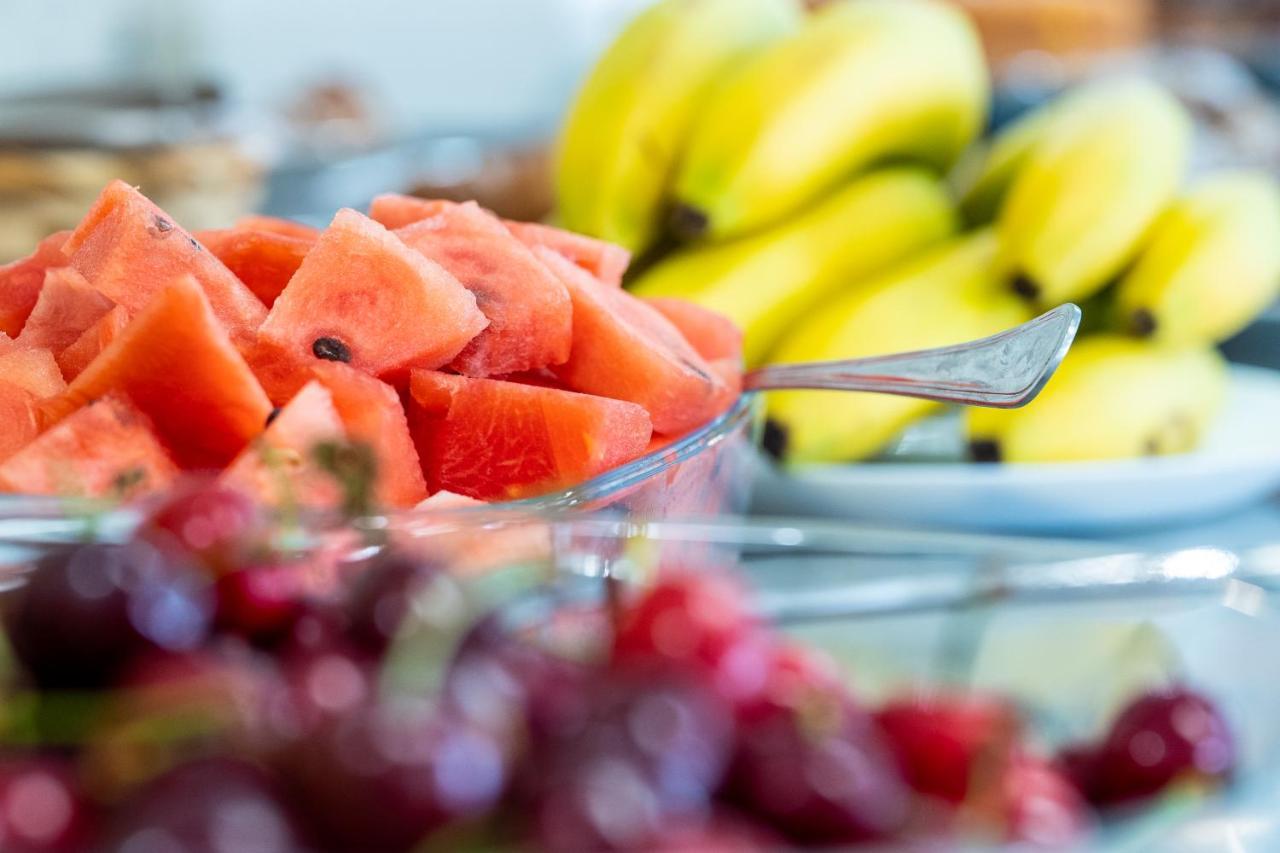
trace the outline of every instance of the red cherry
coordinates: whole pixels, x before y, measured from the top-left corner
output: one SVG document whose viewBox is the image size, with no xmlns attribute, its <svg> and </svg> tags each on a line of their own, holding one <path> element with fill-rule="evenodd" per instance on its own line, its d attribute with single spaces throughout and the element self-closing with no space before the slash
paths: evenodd
<svg viewBox="0 0 1280 853">
<path fill-rule="evenodd" d="M 247 568 L 223 574 L 216 583 L 216 625 L 220 630 L 239 635 L 258 643 L 268 645 L 286 634 L 303 611 L 303 583 L 296 568 L 291 566 L 265 566 Z"/>
<path fill-rule="evenodd" d="M 1099 805 L 1108 805 L 1149 797 L 1178 781 L 1220 782 L 1229 777 L 1236 763 L 1236 747 L 1230 728 L 1213 703 L 1205 697 L 1184 687 L 1174 687 L 1140 696 L 1119 714 L 1094 756 L 1093 769 L 1086 792 L 1090 800 Z"/>
<path fill-rule="evenodd" d="M 889 703 L 877 713 L 877 719 L 892 744 L 907 781 L 917 791 L 957 805 L 965 800 L 976 777 L 983 773 L 993 774 L 1005 759 L 1007 751 L 1018 735 L 1019 723 L 1014 711 L 1002 700 L 982 695 L 919 695 Z"/>
<path fill-rule="evenodd" d="M 83 849 L 90 831 L 92 820 L 91 810 L 83 797 L 70 765 L 56 759 L 31 756 L 0 761 L 0 849 L 17 853 L 59 853 Z"/>
<path fill-rule="evenodd" d="M 140 532 L 142 536 L 162 546 L 175 546 L 194 556 L 214 572 L 220 572 L 235 568 L 256 533 L 263 529 L 265 522 L 263 511 L 253 500 L 239 491 L 216 484 L 192 485 L 177 492 L 152 513 Z"/>
<path fill-rule="evenodd" d="M 737 706 L 755 701 L 765 686 L 773 641 L 753 614 L 745 591 L 728 576 L 710 572 L 681 571 L 668 574 L 621 614 L 614 639 L 613 662 L 621 667 L 642 666 L 673 667 L 711 684 L 726 700 Z"/>
</svg>

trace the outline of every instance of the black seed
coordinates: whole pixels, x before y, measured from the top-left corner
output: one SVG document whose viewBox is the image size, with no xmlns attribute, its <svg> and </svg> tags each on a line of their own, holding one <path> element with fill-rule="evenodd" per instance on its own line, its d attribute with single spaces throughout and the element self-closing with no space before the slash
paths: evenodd
<svg viewBox="0 0 1280 853">
<path fill-rule="evenodd" d="M 688 359 L 681 357 L 680 360 L 684 366 L 699 376 L 707 385 L 712 385 L 715 381 L 712 376 Z"/>
<path fill-rule="evenodd" d="M 676 235 L 687 240 L 696 239 L 706 234 L 710 223 L 708 216 L 701 210 L 685 205 L 677 205 L 673 208 L 670 218 L 670 229 Z"/>
<path fill-rule="evenodd" d="M 1041 292 L 1038 284 L 1028 276 L 1024 274 L 1017 274 L 1012 281 L 1012 289 L 1018 295 L 1028 300 L 1034 301 L 1039 298 Z"/>
<path fill-rule="evenodd" d="M 1152 312 L 1146 309 L 1138 309 L 1131 314 L 1129 320 L 1129 330 L 1134 336 L 1145 338 L 1152 336 L 1157 328 L 1157 321 Z"/>
<path fill-rule="evenodd" d="M 1001 447 L 995 439 L 975 439 L 969 443 L 969 454 L 973 461 L 981 463 L 997 463 L 1002 460 Z"/>
<path fill-rule="evenodd" d="M 334 361 L 349 363 L 352 357 L 349 347 L 339 339 L 332 337 L 320 337 L 313 342 L 312 351 L 317 358 Z"/>
<path fill-rule="evenodd" d="M 174 227 L 171 221 L 157 214 L 153 218 L 153 222 L 156 229 L 160 232 L 165 233 L 171 231 Z"/>
<path fill-rule="evenodd" d="M 761 442 L 762 448 L 769 456 L 778 461 L 784 460 L 789 445 L 789 431 L 787 427 L 774 419 L 766 419 Z"/>
<path fill-rule="evenodd" d="M 196 251 L 203 251 L 202 245 L 193 237 L 187 237 L 192 246 Z"/>
<path fill-rule="evenodd" d="M 266 426 L 270 426 L 282 411 L 281 407 L 274 407 L 268 415 L 265 421 L 264 427 Z"/>
</svg>

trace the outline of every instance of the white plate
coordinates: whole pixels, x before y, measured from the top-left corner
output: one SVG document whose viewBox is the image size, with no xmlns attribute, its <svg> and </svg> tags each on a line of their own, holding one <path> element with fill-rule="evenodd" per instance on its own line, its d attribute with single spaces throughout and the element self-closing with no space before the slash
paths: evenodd
<svg viewBox="0 0 1280 853">
<path fill-rule="evenodd" d="M 1105 462 L 1036 464 L 911 463 L 895 462 L 812 466 L 784 472 L 762 462 L 755 488 L 755 511 L 773 514 L 808 514 L 905 524 L 1002 531 L 1079 533 L 1165 525 L 1209 518 L 1258 502 L 1280 489 L 1280 372 L 1233 364 L 1227 405 L 1201 449 L 1185 455 Z"/>
</svg>

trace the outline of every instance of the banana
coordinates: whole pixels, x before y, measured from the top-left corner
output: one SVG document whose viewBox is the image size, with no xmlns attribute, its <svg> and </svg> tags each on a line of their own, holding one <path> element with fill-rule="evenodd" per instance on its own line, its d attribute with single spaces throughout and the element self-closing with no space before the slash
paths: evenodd
<svg viewBox="0 0 1280 853">
<path fill-rule="evenodd" d="M 1045 306 L 1086 297 L 1107 284 L 1133 256 L 1145 234 L 1166 204 L 1172 200 L 1187 164 L 1191 130 L 1190 119 L 1178 102 L 1164 90 L 1148 81 L 1134 80 L 1101 83 L 1106 89 L 1074 120 L 1049 123 L 1054 131 L 1034 145 L 1026 163 L 1013 180 L 998 219 L 1003 265 L 1017 292 Z"/>
<path fill-rule="evenodd" d="M 1248 324 L 1280 294 L 1280 185 L 1271 174 L 1260 172 L 1231 172 L 1208 177 L 1189 190 L 1163 213 L 1135 266 L 1122 279 L 1117 288 L 1117 305 L 1121 326 L 1134 333 L 1168 343 L 1216 342 L 1227 338 Z"/>
<path fill-rule="evenodd" d="M 1198 444 L 1223 402 L 1227 378 L 1225 363 L 1215 350 L 1206 346 L 1171 348 L 1118 335 L 1102 335 L 1078 341 L 1038 398 L 1024 408 L 1015 410 L 971 409 L 967 414 L 967 429 L 972 455 L 981 461 L 1040 462 L 1100 460 L 1188 452 Z"/>
<path fill-rule="evenodd" d="M 777 222 L 873 163 L 890 159 L 922 161 L 944 170 L 977 135 L 984 124 L 990 84 L 978 38 L 964 12 L 937 0 L 861 0 L 829 4 L 814 14 L 803 29 L 755 55 L 722 85 L 695 125 L 674 186 L 676 205 L 671 226 L 682 236 L 719 239 L 739 235 Z"/>
<path fill-rule="evenodd" d="M 1031 310 L 1004 286 L 996 271 L 997 243 L 990 229 L 954 240 L 896 269 L 812 314 L 811 319 L 794 328 L 777 352 L 777 362 L 839 359 L 942 346 L 988 335 L 1027 320 Z M 852 460 L 872 455 L 889 443 L 905 426 L 937 409 L 939 404 L 902 397 L 822 391 L 787 391 L 770 394 L 767 404 L 768 417 L 787 461 L 801 463 Z"/>
<path fill-rule="evenodd" d="M 812 208 L 776 228 L 734 241 L 689 249 L 675 253 L 647 270 L 634 284 L 633 291 L 641 296 L 681 296 L 726 314 L 745 331 L 745 360 L 750 367 L 759 364 L 775 345 L 782 333 L 823 301 L 952 234 L 956 218 L 945 189 L 933 176 L 918 168 L 903 167 L 884 170 L 856 180 Z"/>
<path fill-rule="evenodd" d="M 676 160 L 680 156 L 690 125 L 723 75 L 750 53 L 795 29 L 803 18 L 796 0 L 663 0 L 637 17 L 604 54 L 586 80 L 566 118 L 556 165 L 557 217 L 564 227 L 620 244 L 637 254 L 653 244 L 663 222 L 663 208 Z"/>
</svg>

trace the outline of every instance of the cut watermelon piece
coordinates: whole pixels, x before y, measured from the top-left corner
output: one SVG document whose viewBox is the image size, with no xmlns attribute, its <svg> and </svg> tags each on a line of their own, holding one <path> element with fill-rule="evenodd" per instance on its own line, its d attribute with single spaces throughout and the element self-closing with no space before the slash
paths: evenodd
<svg viewBox="0 0 1280 853">
<path fill-rule="evenodd" d="M 572 354 L 566 363 L 553 369 L 568 387 L 582 392 L 638 403 L 649 412 L 655 431 L 668 434 L 681 433 L 711 419 L 725 392 L 725 385 L 671 323 L 650 306 L 622 290 L 604 286 L 580 268 L 543 246 L 534 250 L 569 287 L 574 309 Z"/>
<path fill-rule="evenodd" d="M 69 267 L 48 269 L 38 299 L 17 340 L 22 346 L 47 348 L 58 354 L 74 343 L 79 337 L 112 309 L 114 303 L 88 284 L 80 273 Z"/>
<path fill-rule="evenodd" d="M 506 225 L 516 237 L 530 247 L 541 246 L 551 249 L 591 274 L 603 283 L 612 286 L 621 286 L 622 280 L 630 262 L 630 252 L 621 246 L 551 226 L 535 223 L 507 221 Z"/>
<path fill-rule="evenodd" d="M 61 351 L 57 356 L 58 365 L 67 381 L 73 381 L 123 330 L 127 326 L 130 319 L 129 312 L 122 306 L 116 306 L 81 334 L 76 341 Z"/>
<path fill-rule="evenodd" d="M 515 239 L 499 219 L 472 202 L 461 204 L 438 202 L 438 214 L 394 231 L 407 245 L 444 267 L 475 295 L 477 304 L 490 323 L 452 362 L 451 369 L 469 376 L 489 376 L 536 369 L 566 361 L 572 340 L 572 311 L 567 288 L 519 240 Z"/>
<path fill-rule="evenodd" d="M 338 483 L 314 462 L 313 451 L 323 442 L 344 442 L 346 438 L 343 426 L 329 392 L 319 382 L 313 381 L 305 385 L 293 399 L 279 411 L 258 437 L 250 443 L 221 475 L 220 481 L 268 505 L 334 506 L 341 497 Z"/>
<path fill-rule="evenodd" d="M 413 371 L 411 378 L 411 420 L 427 482 L 433 492 L 444 490 L 483 500 L 499 500 L 523 497 L 573 485 L 629 461 L 643 453 L 651 436 L 650 418 L 642 407 L 621 401 L 572 392 L 487 379 L 476 379 L 427 371 Z"/>
<path fill-rule="evenodd" d="M 196 232 L 195 237 L 250 289 L 259 300 L 269 307 L 274 303 L 317 240 L 319 234 L 304 238 L 239 225 L 234 228 Z"/>
<path fill-rule="evenodd" d="M 0 378 L 0 423 L 3 427 L 0 431 L 0 460 L 6 459 L 23 448 L 36 437 L 39 431 L 36 407 L 37 397 L 24 387 Z"/>
<path fill-rule="evenodd" d="M 0 267 L 0 331 L 11 337 L 18 337 L 39 296 L 47 270 L 68 265 L 68 260 L 62 249 L 72 233 L 68 231 L 59 231 L 41 240 L 31 255 Z"/>
<path fill-rule="evenodd" d="M 178 471 L 154 433 L 146 417 L 124 399 L 109 396 L 86 405 L 44 433 L 0 465 L 0 491 L 47 495 L 126 498 L 136 494 L 165 488 L 176 478 Z"/>
<path fill-rule="evenodd" d="M 315 358 L 295 355 L 293 351 L 260 338 L 248 347 L 240 350 L 261 386 L 275 406 L 282 406 L 295 396 L 307 382 L 314 378 L 310 367 L 315 364 L 324 363 Z"/>
<path fill-rule="evenodd" d="M 308 241 L 314 243 L 321 233 L 320 229 L 309 226 L 295 221 L 282 218 L 264 215 L 248 215 L 237 220 L 234 228 L 258 231 L 264 231 Z"/>
<path fill-rule="evenodd" d="M 743 353 L 743 333 L 732 320 L 720 313 L 686 300 L 672 297 L 656 297 L 643 300 L 670 321 L 701 356 L 709 362 L 720 359 L 734 359 L 741 361 Z"/>
<path fill-rule="evenodd" d="M 391 193 L 380 195 L 374 198 L 369 207 L 369 216 L 383 225 L 389 230 L 394 231 L 412 224 L 441 214 L 451 202 L 437 199 L 427 199 Z"/>
<path fill-rule="evenodd" d="M 476 305 L 476 299 L 449 272 L 410 248 L 377 223 L 350 209 L 340 210 L 276 302 L 259 332 L 261 340 L 303 360 L 325 359 L 343 361 L 376 376 L 400 375 L 413 367 L 438 367 L 450 362 L 488 323 Z"/>
<path fill-rule="evenodd" d="M 373 449 L 378 466 L 376 494 L 380 504 L 397 508 L 410 507 L 423 499 L 428 493 L 403 407 L 395 389 L 378 379 L 341 363 L 325 362 L 315 364 L 312 369 L 315 376 L 331 394 L 332 400 L 349 438 L 366 444 Z"/>
<path fill-rule="evenodd" d="M 266 316 L 266 307 L 226 267 L 156 205 L 123 181 L 115 180 L 107 186 L 63 247 L 72 264 L 92 285 L 110 299 L 137 314 L 159 293 L 179 277 L 189 274 L 200 284 L 216 317 L 236 342 L 246 340 Z"/>
<path fill-rule="evenodd" d="M 230 462 L 261 429 L 272 405 L 214 315 L 203 291 L 194 278 L 186 276 L 158 295 L 76 379 L 64 394 L 40 405 L 45 423 L 56 423 L 91 400 L 118 390 L 151 419 L 161 439 L 183 469 L 218 469 Z"/>
<path fill-rule="evenodd" d="M 66 389 L 66 384 L 60 370 L 52 353 L 46 349 L 32 349 L 14 348 L 0 355 L 0 379 L 23 388 L 39 399 L 49 398 L 61 393 Z"/>
</svg>

